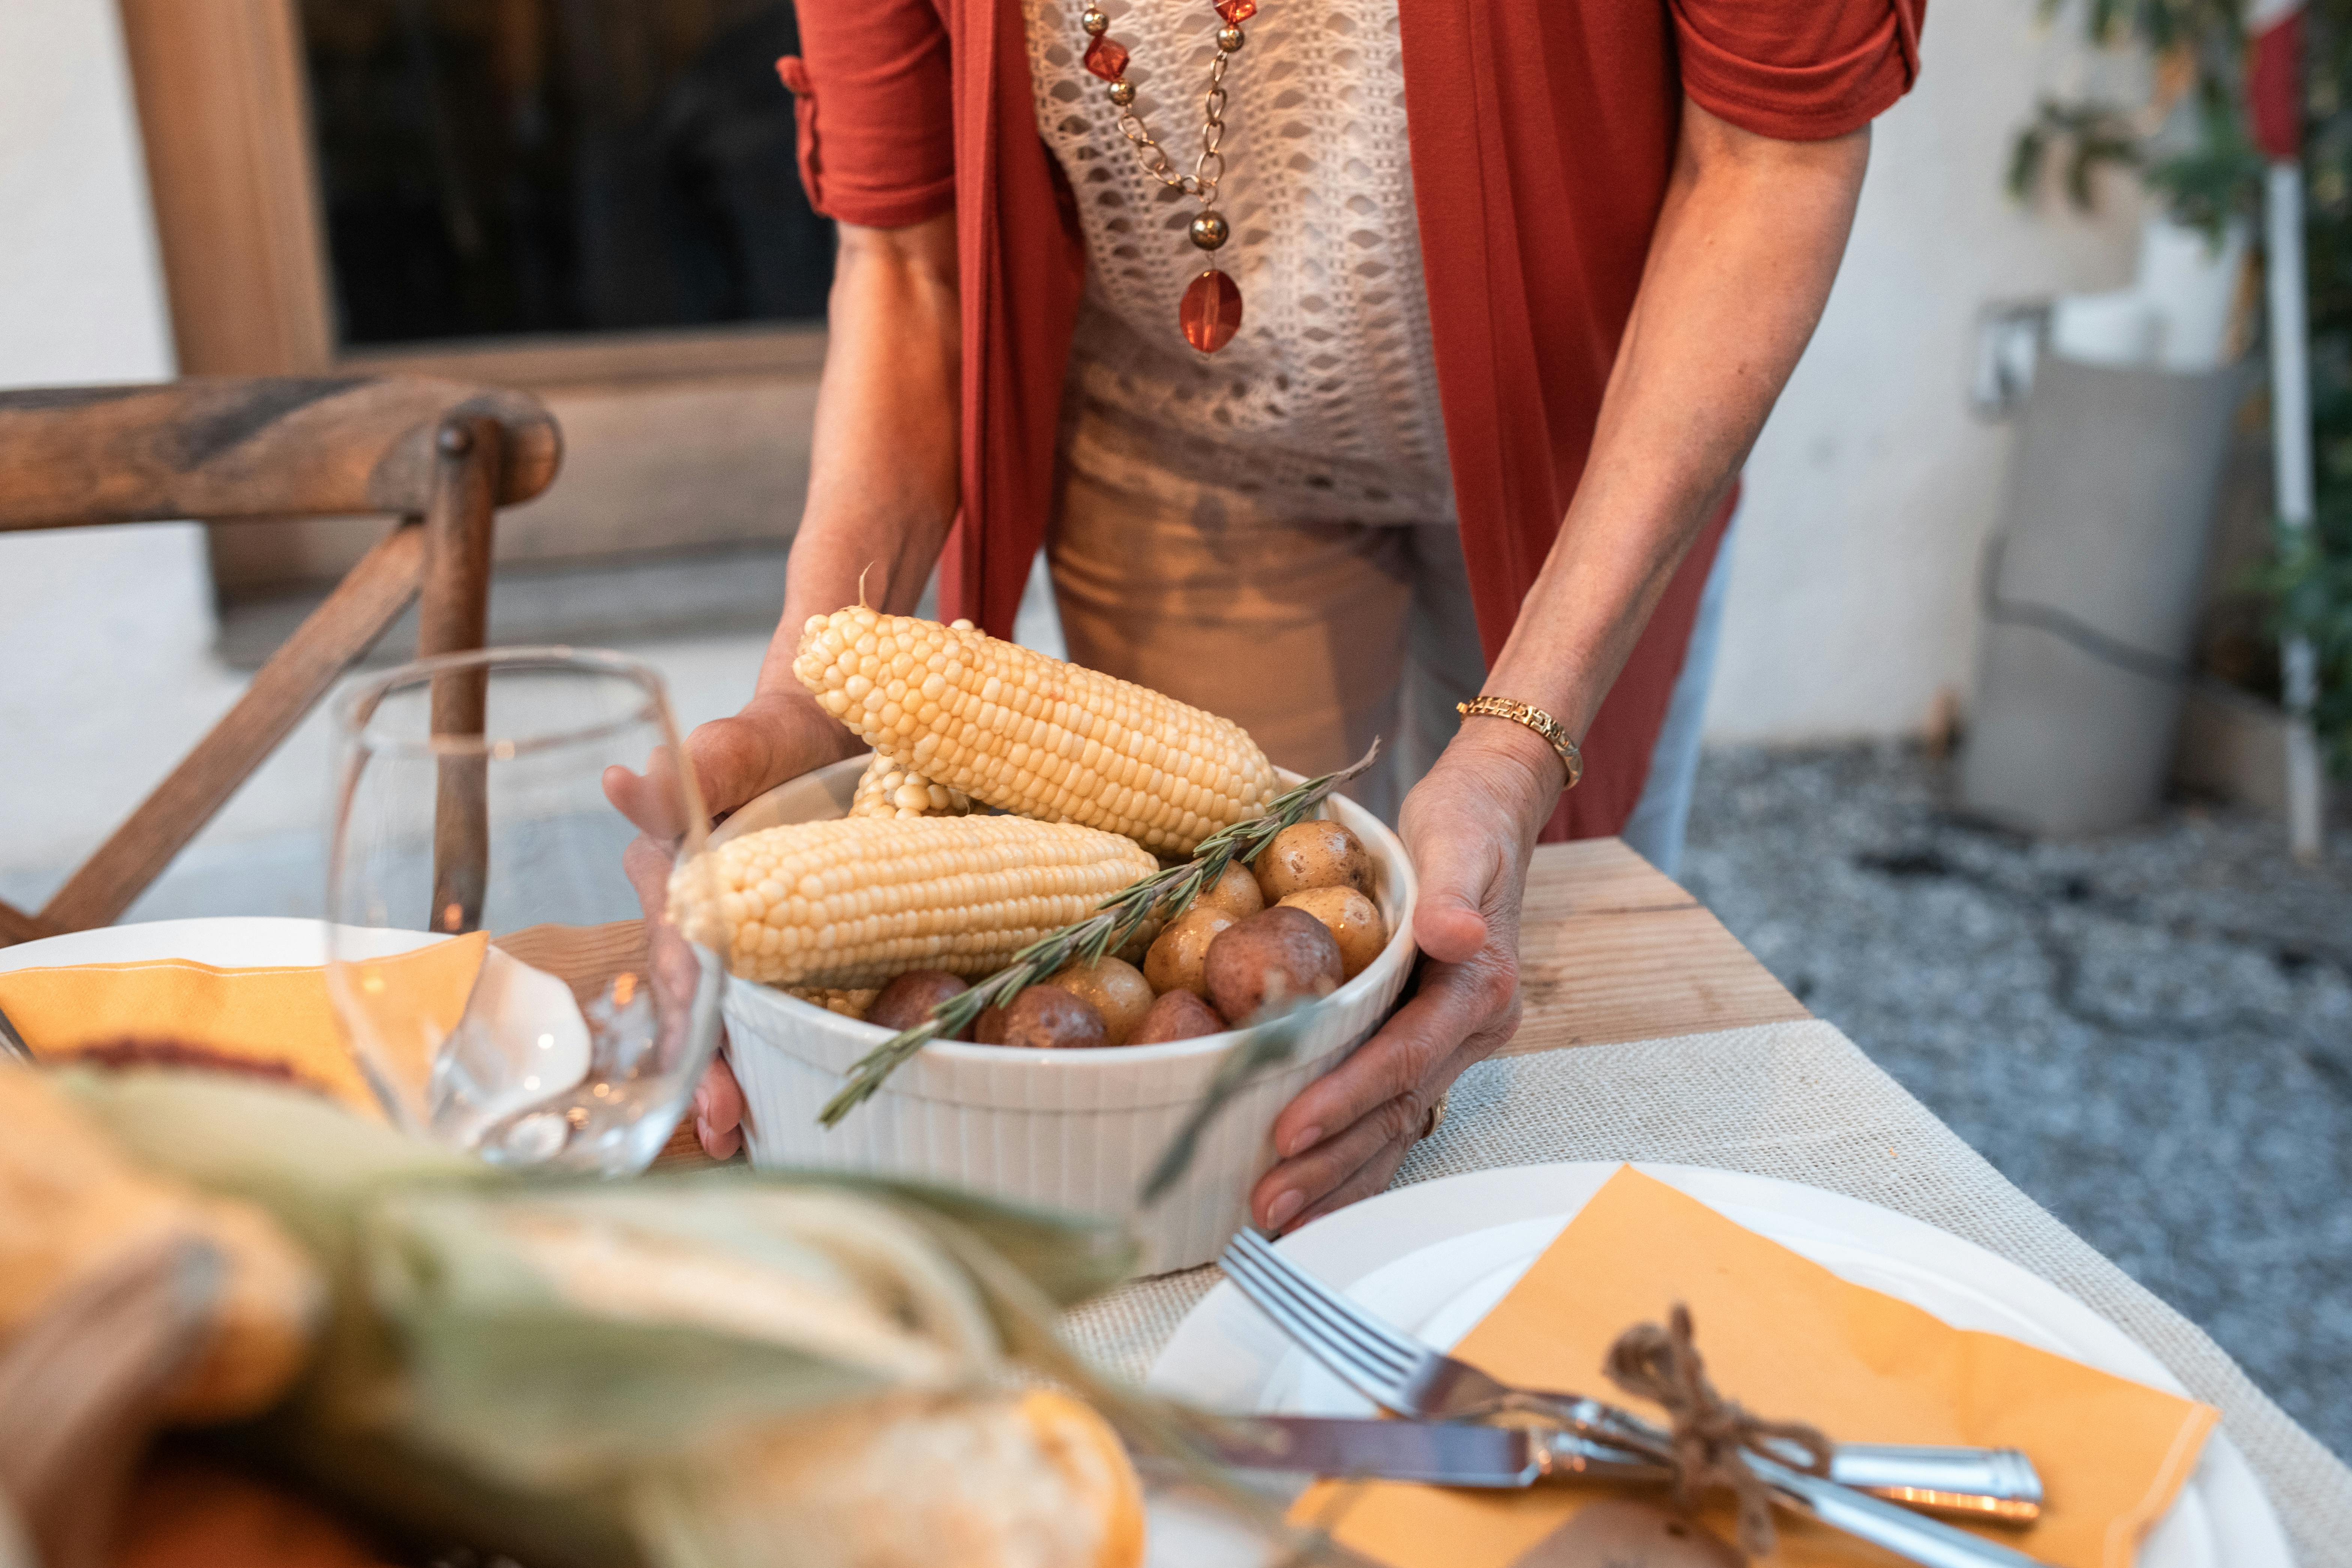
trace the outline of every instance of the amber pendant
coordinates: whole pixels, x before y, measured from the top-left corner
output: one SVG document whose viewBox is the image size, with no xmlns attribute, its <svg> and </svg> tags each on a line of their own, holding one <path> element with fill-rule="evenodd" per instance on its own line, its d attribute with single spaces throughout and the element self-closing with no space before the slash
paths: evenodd
<svg viewBox="0 0 2352 1568">
<path fill-rule="evenodd" d="M 1215 353 L 1229 343 L 1240 326 L 1243 306 L 1237 285 L 1223 272 L 1211 268 L 1196 278 L 1184 292 L 1179 315 L 1184 337 L 1194 348 L 1205 353 Z"/>
</svg>

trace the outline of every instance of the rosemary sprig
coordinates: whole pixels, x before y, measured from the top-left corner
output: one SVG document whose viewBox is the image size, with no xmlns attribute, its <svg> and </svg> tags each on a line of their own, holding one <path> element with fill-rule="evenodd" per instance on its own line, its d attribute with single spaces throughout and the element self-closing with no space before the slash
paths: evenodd
<svg viewBox="0 0 2352 1568">
<path fill-rule="evenodd" d="M 1236 859 L 1247 864 L 1283 829 L 1301 820 L 1338 786 L 1367 770 L 1380 751 L 1378 742 L 1352 766 L 1305 782 L 1276 798 L 1262 816 L 1220 829 L 1200 842 L 1191 861 L 1142 879 L 1106 900 L 1095 913 L 1024 947 L 1003 969 L 935 1006 L 925 1022 L 894 1036 L 854 1064 L 844 1085 L 821 1110 L 820 1121 L 830 1128 L 875 1092 L 890 1075 L 933 1039 L 962 1032 L 989 1005 L 1007 1005 L 1020 991 L 1075 961 L 1093 963 L 1124 943 L 1149 920 L 1179 915 Z"/>
</svg>

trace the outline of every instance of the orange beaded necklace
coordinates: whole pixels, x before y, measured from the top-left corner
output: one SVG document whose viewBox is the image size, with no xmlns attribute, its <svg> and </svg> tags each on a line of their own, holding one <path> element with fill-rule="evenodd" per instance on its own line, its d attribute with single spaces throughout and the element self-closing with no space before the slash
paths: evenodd
<svg viewBox="0 0 2352 1568">
<path fill-rule="evenodd" d="M 1089 39 L 1084 58 L 1085 68 L 1108 83 L 1108 97 L 1118 111 L 1118 125 L 1154 178 L 1197 199 L 1202 210 L 1191 220 L 1190 241 L 1203 252 L 1213 253 L 1230 238 L 1230 225 L 1213 206 L 1217 186 L 1225 173 L 1225 160 L 1219 149 L 1224 129 L 1225 89 L 1223 84 L 1232 58 L 1245 41 L 1240 24 L 1257 14 L 1257 0 L 1213 0 L 1221 22 L 1205 95 L 1202 148 L 1191 174 L 1179 174 L 1133 108 L 1137 90 L 1125 76 L 1130 58 L 1128 49 L 1108 36 L 1109 17 L 1092 5 L 1083 14 L 1082 26 Z M 1242 296 L 1231 278 L 1212 265 L 1191 282 L 1182 297 L 1178 316 L 1184 338 L 1197 350 L 1210 354 L 1224 347 L 1237 331 L 1242 317 Z"/>
</svg>

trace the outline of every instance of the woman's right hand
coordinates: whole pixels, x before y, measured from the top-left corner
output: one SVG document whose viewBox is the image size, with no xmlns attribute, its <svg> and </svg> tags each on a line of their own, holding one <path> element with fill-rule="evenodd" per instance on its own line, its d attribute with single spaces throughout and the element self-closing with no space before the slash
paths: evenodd
<svg viewBox="0 0 2352 1568">
<path fill-rule="evenodd" d="M 858 752 L 862 745 L 803 692 L 756 695 L 738 714 L 701 724 L 684 743 L 707 812 L 714 824 L 751 800 L 791 778 Z M 671 808 L 672 794 L 648 782 L 653 770 L 665 764 L 656 758 L 643 775 L 617 766 L 608 770 L 604 783 L 610 802 L 648 837 L 673 843 L 685 829 Z"/>
<path fill-rule="evenodd" d="M 684 744 L 707 810 L 714 822 L 785 780 L 856 753 L 860 744 L 802 692 L 755 697 L 739 714 L 698 725 Z M 668 761 L 657 754 L 642 775 L 617 765 L 608 769 L 603 783 L 610 802 L 640 829 L 641 835 L 624 858 L 647 914 L 666 907 L 668 878 L 684 824 L 677 816 L 674 793 L 648 782 Z M 740 1146 L 744 1099 L 724 1055 L 716 1057 L 693 1098 L 691 1110 L 698 1141 L 709 1158 L 730 1159 Z"/>
</svg>

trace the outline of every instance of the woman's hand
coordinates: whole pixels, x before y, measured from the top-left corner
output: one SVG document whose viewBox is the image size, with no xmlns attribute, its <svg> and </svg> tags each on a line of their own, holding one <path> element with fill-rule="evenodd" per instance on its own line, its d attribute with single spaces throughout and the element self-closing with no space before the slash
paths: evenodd
<svg viewBox="0 0 2352 1568">
<path fill-rule="evenodd" d="M 1462 1071 L 1510 1039 L 1520 1020 L 1517 982 L 1520 903 L 1532 847 L 1564 784 L 1565 769 L 1543 740 L 1515 723 L 1493 721 L 1465 726 L 1430 773 L 1405 797 L 1400 832 L 1420 876 L 1420 892 L 1412 915 L 1413 935 L 1423 954 L 1411 997 L 1383 1028 L 1336 1069 L 1303 1090 L 1276 1120 L 1273 1138 L 1283 1158 L 1254 1190 L 1251 1213 L 1271 1235 L 1382 1190 L 1421 1132 L 1435 1102 Z"/>
<path fill-rule="evenodd" d="M 776 784 L 858 751 L 857 744 L 803 693 L 756 697 L 739 714 L 703 724 L 693 731 L 685 744 L 708 812 L 715 818 L 725 816 Z M 656 780 L 660 771 L 675 765 L 666 752 L 652 758 L 642 775 L 617 765 L 607 769 L 603 783 L 609 800 L 640 829 L 641 836 L 625 850 L 624 864 L 649 917 L 667 908 L 668 877 L 683 826 L 675 808 L 676 792 Z M 744 1100 L 724 1056 L 715 1058 L 691 1104 L 698 1139 L 711 1159 L 728 1159 L 740 1148 Z"/>
</svg>

